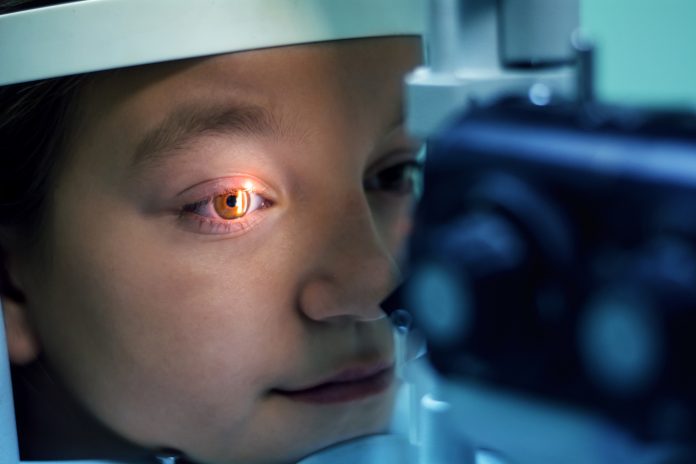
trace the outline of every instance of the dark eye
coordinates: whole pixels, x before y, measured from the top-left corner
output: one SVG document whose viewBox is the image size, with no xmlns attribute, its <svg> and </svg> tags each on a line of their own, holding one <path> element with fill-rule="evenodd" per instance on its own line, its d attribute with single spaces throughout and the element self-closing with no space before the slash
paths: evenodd
<svg viewBox="0 0 696 464">
<path fill-rule="evenodd" d="M 419 192 L 422 182 L 423 164 L 414 160 L 410 160 L 383 169 L 368 178 L 364 182 L 364 188 L 368 191 L 382 191 L 402 195 L 413 194 Z"/>
</svg>

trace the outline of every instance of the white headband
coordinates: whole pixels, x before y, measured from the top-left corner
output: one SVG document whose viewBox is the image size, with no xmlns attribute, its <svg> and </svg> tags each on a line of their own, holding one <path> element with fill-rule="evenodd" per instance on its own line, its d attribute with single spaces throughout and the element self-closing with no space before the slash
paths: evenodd
<svg viewBox="0 0 696 464">
<path fill-rule="evenodd" d="M 76 2 L 8 14 L 0 16 L 0 85 L 9 84 L 144 64 L 269 47 L 344 39 L 404 35 L 423 35 L 425 10 L 421 0 L 84 0 Z"/>
</svg>

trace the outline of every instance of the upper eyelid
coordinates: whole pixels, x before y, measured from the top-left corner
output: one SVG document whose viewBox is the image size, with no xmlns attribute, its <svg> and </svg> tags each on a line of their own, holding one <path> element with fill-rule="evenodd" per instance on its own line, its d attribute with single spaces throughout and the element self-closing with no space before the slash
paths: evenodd
<svg viewBox="0 0 696 464">
<path fill-rule="evenodd" d="M 253 176 L 241 174 L 239 174 L 206 181 L 198 183 L 176 194 L 176 198 L 187 197 L 195 197 L 199 200 L 212 197 L 233 191 L 251 187 L 250 190 L 265 197 L 273 196 L 272 191 L 267 185 Z"/>
<path fill-rule="evenodd" d="M 393 168 L 401 165 L 410 164 L 420 166 L 424 165 L 424 160 L 418 155 L 421 150 L 414 150 L 408 151 L 398 150 L 389 155 L 387 155 L 368 169 L 365 174 L 365 179 L 368 179 L 378 174 L 384 170 Z"/>
<path fill-rule="evenodd" d="M 411 148 L 405 147 L 396 148 L 387 152 L 367 168 L 365 172 L 365 177 L 368 178 L 378 173 L 382 170 L 390 168 L 410 161 L 421 162 L 419 154 L 421 150 L 420 146 Z"/>
</svg>

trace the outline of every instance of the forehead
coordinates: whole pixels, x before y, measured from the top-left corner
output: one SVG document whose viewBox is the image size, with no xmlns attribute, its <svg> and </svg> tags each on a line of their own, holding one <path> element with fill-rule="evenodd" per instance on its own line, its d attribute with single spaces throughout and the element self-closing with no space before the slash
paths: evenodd
<svg viewBox="0 0 696 464">
<path fill-rule="evenodd" d="M 273 116 L 273 123 L 281 130 L 299 128 L 310 119 L 321 120 L 329 127 L 342 126 L 356 130 L 372 128 L 379 131 L 399 117 L 401 112 L 401 81 L 404 74 L 420 63 L 420 39 L 413 37 L 365 39 L 277 48 L 124 69 L 97 75 L 81 97 L 82 117 L 80 128 L 81 141 L 96 132 L 113 136 L 132 151 L 148 133 L 164 123 L 174 113 L 184 111 L 199 113 L 203 110 L 220 111 L 230 107 L 263 108 Z M 312 129 L 305 126 L 300 132 Z M 375 113 L 374 108 L 384 108 Z"/>
<path fill-rule="evenodd" d="M 303 96 L 308 104 L 328 94 L 336 96 L 337 90 L 344 98 L 394 85 L 400 91 L 402 75 L 420 62 L 420 39 L 406 37 L 365 39 L 284 47 L 129 68 L 99 74 L 85 94 L 87 106 L 99 106 L 99 112 L 128 105 L 141 110 L 137 105 L 139 100 L 147 99 L 149 103 L 185 100 L 231 98 L 266 105 L 290 95 L 292 91 L 311 91 Z M 172 93 L 181 90 L 185 93 Z"/>
</svg>

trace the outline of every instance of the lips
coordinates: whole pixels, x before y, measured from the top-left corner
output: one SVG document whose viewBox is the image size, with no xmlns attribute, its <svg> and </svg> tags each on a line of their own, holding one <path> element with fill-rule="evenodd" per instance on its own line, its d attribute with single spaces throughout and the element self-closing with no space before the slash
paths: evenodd
<svg viewBox="0 0 696 464">
<path fill-rule="evenodd" d="M 393 382 L 393 365 L 385 363 L 379 363 L 367 366 L 348 368 L 329 378 L 315 385 L 305 388 L 290 390 L 279 389 L 275 391 L 293 400 L 301 402 L 323 404 L 355 401 L 379 394 L 387 390 Z"/>
</svg>

